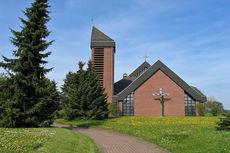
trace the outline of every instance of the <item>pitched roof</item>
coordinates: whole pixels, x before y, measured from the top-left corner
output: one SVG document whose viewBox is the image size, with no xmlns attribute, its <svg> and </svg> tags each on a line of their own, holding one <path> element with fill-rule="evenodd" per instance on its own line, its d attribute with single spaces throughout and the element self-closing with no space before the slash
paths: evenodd
<svg viewBox="0 0 230 153">
<path fill-rule="evenodd" d="M 117 95 L 113 96 L 113 100 L 122 100 L 127 97 L 128 94 L 135 90 L 140 86 L 147 80 L 156 72 L 159 70 L 160 70 L 163 72 L 170 78 L 186 92 L 196 100 L 201 102 L 205 102 L 206 100 L 206 96 L 203 95 L 190 86 L 176 74 L 171 70 L 164 64 L 159 60 L 154 64 L 146 71 L 141 75 L 138 77 L 123 90 L 119 93 Z"/>
<path fill-rule="evenodd" d="M 139 72 L 145 68 L 149 68 L 151 65 L 147 62 L 146 61 L 144 62 L 136 69 L 128 76 L 132 77 L 135 76 L 133 77 L 137 77 L 138 73 Z"/>
<path fill-rule="evenodd" d="M 199 89 L 193 86 L 190 86 L 199 94 L 201 95 L 199 96 L 206 97 Z"/>
<path fill-rule="evenodd" d="M 115 47 L 115 43 L 113 39 L 112 39 L 108 36 L 99 30 L 95 27 L 93 25 L 92 29 L 91 38 L 91 43 L 90 47 L 92 48 L 97 47 Z"/>
<path fill-rule="evenodd" d="M 118 94 L 119 93 L 123 90 L 130 84 L 132 83 L 132 80 L 126 79 L 124 78 L 118 81 L 114 84 L 114 95 Z"/>
<path fill-rule="evenodd" d="M 118 94 L 119 93 L 123 90 L 137 78 L 140 71 L 143 71 L 144 68 L 149 68 L 151 65 L 147 62 L 146 61 L 144 62 L 136 69 L 128 76 L 126 77 L 122 77 L 124 78 L 118 81 L 114 84 L 114 95 Z"/>
</svg>

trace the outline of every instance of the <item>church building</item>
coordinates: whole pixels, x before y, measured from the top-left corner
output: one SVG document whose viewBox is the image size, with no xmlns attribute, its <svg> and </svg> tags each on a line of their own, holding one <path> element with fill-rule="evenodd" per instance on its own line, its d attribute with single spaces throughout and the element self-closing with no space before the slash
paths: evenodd
<svg viewBox="0 0 230 153">
<path fill-rule="evenodd" d="M 196 106 L 198 103 L 202 103 L 206 101 L 206 96 L 195 87 L 189 85 L 163 63 L 159 60 L 152 65 L 145 61 L 137 68 L 130 74 L 124 74 L 122 79 L 114 83 L 114 56 L 116 49 L 115 41 L 99 30 L 93 26 L 92 30 L 90 47 L 92 52 L 92 61 L 95 67 L 95 70 L 98 76 L 102 86 L 107 94 L 107 102 L 117 102 L 120 108 L 120 115 L 125 116 L 194 116 L 198 115 L 196 110 Z"/>
</svg>

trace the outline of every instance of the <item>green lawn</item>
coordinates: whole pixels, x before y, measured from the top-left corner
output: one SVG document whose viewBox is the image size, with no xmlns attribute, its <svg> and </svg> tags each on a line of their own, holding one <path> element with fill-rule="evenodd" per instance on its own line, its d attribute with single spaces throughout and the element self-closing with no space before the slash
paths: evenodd
<svg viewBox="0 0 230 153">
<path fill-rule="evenodd" d="M 97 147 L 93 141 L 89 138 L 83 135 L 66 129 L 58 128 L 0 128 L 0 152 L 5 153 L 24 153 L 28 152 L 39 153 L 99 153 L 99 151 Z"/>
<path fill-rule="evenodd" d="M 121 117 L 99 121 L 82 121 L 84 120 L 69 121 L 61 120 L 57 123 L 68 124 L 79 126 L 92 127 L 105 129 L 112 130 L 142 138 L 164 148 L 174 153 L 215 153 L 230 152 L 230 131 L 217 131 L 215 128 L 215 123 L 219 120 L 218 117 L 166 117 L 162 118 L 158 117 Z"/>
</svg>

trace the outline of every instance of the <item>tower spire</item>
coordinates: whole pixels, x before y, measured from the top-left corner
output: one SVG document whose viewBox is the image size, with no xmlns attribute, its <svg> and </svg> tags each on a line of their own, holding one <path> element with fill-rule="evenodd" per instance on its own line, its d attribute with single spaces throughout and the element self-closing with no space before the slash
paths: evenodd
<svg viewBox="0 0 230 153">
<path fill-rule="evenodd" d="M 115 44 L 114 40 L 99 30 L 95 27 L 93 25 L 92 29 L 91 40 L 91 48 L 100 47 L 114 47 L 115 49 Z"/>
<path fill-rule="evenodd" d="M 115 44 L 114 40 L 93 26 L 92 28 L 91 43 L 90 48 L 91 46 L 92 54 L 92 61 L 95 68 L 95 70 L 97 74 L 102 87 L 105 88 L 105 93 L 107 93 L 107 100 L 108 102 L 112 102 L 112 97 L 114 93 L 114 58 L 115 48 Z"/>
</svg>

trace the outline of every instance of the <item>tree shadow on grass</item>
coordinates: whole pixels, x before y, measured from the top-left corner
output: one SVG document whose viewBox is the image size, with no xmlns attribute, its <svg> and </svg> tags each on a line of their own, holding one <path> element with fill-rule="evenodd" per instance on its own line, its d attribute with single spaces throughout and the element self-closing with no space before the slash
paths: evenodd
<svg viewBox="0 0 230 153">
<path fill-rule="evenodd" d="M 79 124 L 78 127 L 85 128 L 95 127 L 98 126 L 102 125 L 102 124 L 107 121 L 104 120 L 97 120 L 99 121 L 94 121 L 92 122 Z"/>
<path fill-rule="evenodd" d="M 60 127 L 71 130 L 78 128 L 85 129 L 93 127 L 96 127 L 101 125 L 105 122 L 107 121 L 105 120 L 85 120 L 87 121 L 80 120 L 78 124 L 76 125 L 72 124 L 63 126 Z"/>
<path fill-rule="evenodd" d="M 102 125 L 106 123 L 105 122 L 109 121 L 110 122 L 115 122 L 118 117 L 109 117 L 108 119 L 102 120 L 75 120 L 68 122 L 60 122 L 60 124 L 64 125 L 60 127 L 73 130 L 75 128 L 84 128 L 84 129 L 93 127 L 97 127 Z"/>
</svg>

